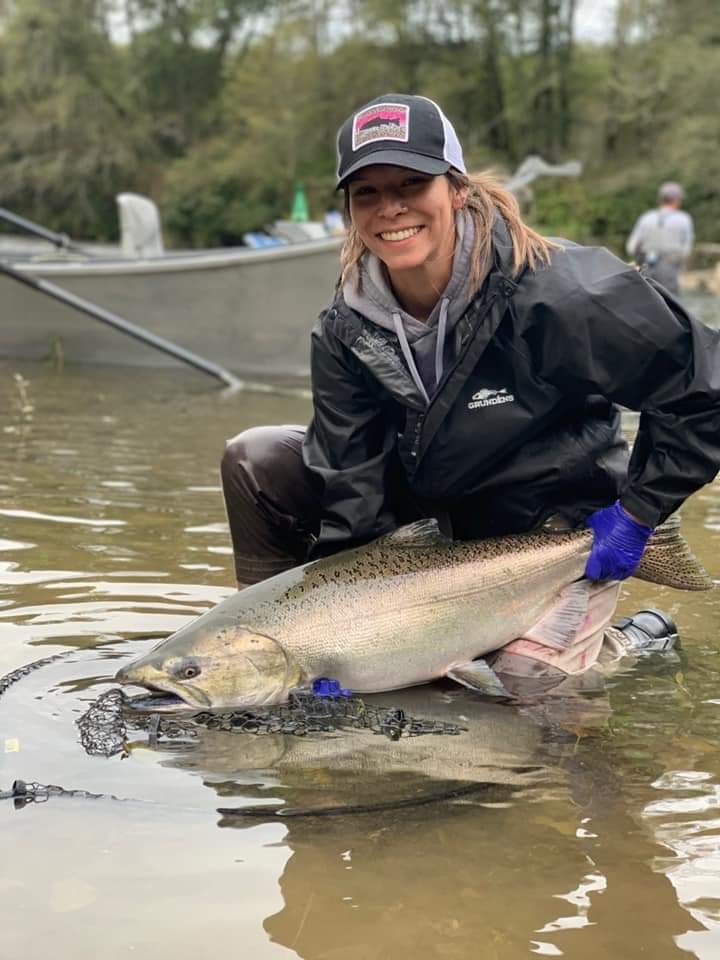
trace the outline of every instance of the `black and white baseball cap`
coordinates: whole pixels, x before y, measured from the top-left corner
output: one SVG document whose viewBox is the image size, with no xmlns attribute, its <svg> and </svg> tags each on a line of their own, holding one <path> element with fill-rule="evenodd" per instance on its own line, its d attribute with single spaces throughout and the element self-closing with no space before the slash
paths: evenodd
<svg viewBox="0 0 720 960">
<path fill-rule="evenodd" d="M 338 165 L 337 170 L 337 189 L 344 187 L 351 176 L 364 167 L 375 164 L 384 164 L 404 167 L 433 175 L 445 174 L 450 168 L 466 173 L 461 146 L 453 127 L 438 105 L 430 99 L 416 95 L 386 94 L 371 101 L 352 114 L 342 125 L 337 136 Z"/>
</svg>

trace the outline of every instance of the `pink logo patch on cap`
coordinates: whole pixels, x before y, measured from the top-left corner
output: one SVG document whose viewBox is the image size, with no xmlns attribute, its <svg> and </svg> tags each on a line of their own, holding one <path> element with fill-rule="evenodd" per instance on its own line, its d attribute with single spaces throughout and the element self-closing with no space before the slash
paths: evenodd
<svg viewBox="0 0 720 960">
<path fill-rule="evenodd" d="M 409 107 L 403 104 L 387 103 L 380 103 L 371 106 L 355 115 L 352 130 L 352 149 L 355 151 L 376 141 L 387 140 L 409 142 Z"/>
</svg>

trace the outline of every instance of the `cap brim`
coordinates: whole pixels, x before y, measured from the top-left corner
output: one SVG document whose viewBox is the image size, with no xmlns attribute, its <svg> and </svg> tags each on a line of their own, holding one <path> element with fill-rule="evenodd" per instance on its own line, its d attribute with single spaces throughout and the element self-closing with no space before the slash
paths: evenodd
<svg viewBox="0 0 720 960">
<path fill-rule="evenodd" d="M 376 165 L 386 165 L 402 167 L 431 175 L 439 175 L 447 172 L 451 166 L 450 162 L 400 150 L 387 150 L 385 151 L 376 151 L 357 161 L 351 166 L 337 182 L 336 189 L 344 187 L 352 176 L 360 170 L 366 167 Z"/>
</svg>

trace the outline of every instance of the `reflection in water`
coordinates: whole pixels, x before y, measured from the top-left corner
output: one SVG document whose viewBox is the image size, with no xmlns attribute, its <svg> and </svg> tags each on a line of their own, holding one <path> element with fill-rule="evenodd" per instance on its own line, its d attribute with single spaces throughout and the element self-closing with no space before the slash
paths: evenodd
<svg viewBox="0 0 720 960">
<path fill-rule="evenodd" d="M 607 890 L 607 878 L 601 874 L 593 873 L 584 876 L 578 886 L 572 891 L 566 894 L 555 894 L 555 898 L 563 900 L 576 907 L 576 913 L 569 916 L 562 916 L 546 924 L 536 932 L 540 934 L 572 929 L 579 929 L 591 924 L 588 915 L 591 904 L 590 894 Z"/>
<path fill-rule="evenodd" d="M 434 687 L 438 710 L 475 717 L 470 740 L 441 736 L 397 744 L 370 735 L 348 734 L 321 744 L 284 737 L 212 736 L 150 748 L 146 734 L 133 734 L 129 759 L 86 757 L 78 745 L 75 721 L 128 657 L 144 649 L 148 635 L 165 636 L 231 592 L 232 560 L 216 469 L 225 439 L 249 425 L 304 420 L 310 411 L 284 399 L 244 394 L 231 398 L 186 371 L 51 370 L 42 366 L 0 367 L 0 674 L 60 649 L 77 648 L 71 657 L 15 683 L 0 699 L 0 789 L 17 776 L 139 799 L 138 805 L 56 800 L 17 812 L 2 806 L 4 871 L 0 871 L 5 951 L 34 960 L 50 955 L 195 959 L 225 943 L 255 960 L 393 957 L 513 960 L 534 955 L 604 960 L 645 955 L 657 960 L 720 957 L 720 826 L 718 811 L 720 716 L 720 597 L 692 595 L 630 581 L 622 587 L 621 612 L 655 605 L 673 613 L 683 638 L 684 654 L 676 663 L 649 662 L 615 676 L 605 694 L 523 710 L 488 705 L 450 687 Z M 478 790 L 453 800 L 353 815 L 247 821 L 216 810 L 262 804 L 300 808 L 420 798 L 469 782 Z M 720 482 L 697 494 L 684 510 L 684 533 L 715 576 L 720 535 Z"/>
<path fill-rule="evenodd" d="M 623 801 L 643 830 L 658 846 L 648 863 L 656 874 L 666 877 L 674 888 L 677 902 L 687 910 L 688 928 L 678 931 L 674 938 L 678 947 L 704 960 L 713 960 L 720 955 L 720 824 L 716 814 L 720 805 L 720 750 L 720 713 L 708 694 L 717 689 L 717 630 L 720 620 L 717 597 L 710 596 L 703 627 L 697 627 L 692 650 L 687 642 L 681 663 L 674 672 L 648 672 L 635 678 L 626 676 L 611 693 L 616 733 L 608 748 L 622 774 Z"/>
<path fill-rule="evenodd" d="M 656 857 L 655 867 L 664 872 L 677 892 L 678 900 L 705 929 L 702 933 L 687 933 L 678 939 L 678 944 L 704 958 L 720 957 L 720 819 L 717 815 L 720 808 L 720 784 L 710 773 L 688 770 L 665 771 L 651 786 L 664 794 L 662 798 L 648 803 L 643 810 L 643 816 L 648 818 L 655 838 L 673 853 L 674 857 Z"/>
<path fill-rule="evenodd" d="M 574 703 L 558 702 L 556 716 L 546 703 L 542 717 L 552 725 L 538 725 L 537 713 L 485 702 L 466 691 L 437 685 L 371 698 L 372 702 L 396 703 L 415 715 L 466 723 L 468 732 L 455 737 L 422 737 L 395 742 L 358 731 L 320 738 L 257 737 L 205 730 L 194 744 L 181 744 L 161 762 L 166 766 L 197 772 L 222 800 L 222 827 L 246 828 L 250 820 L 233 814 L 228 800 L 239 798 L 242 812 L 249 796 L 266 803 L 279 798 L 294 815 L 288 818 L 286 844 L 292 852 L 279 881 L 285 906 L 263 924 L 272 940 L 307 958 L 410 955 L 466 958 L 482 941 L 486 956 L 561 955 L 574 948 L 579 931 L 596 926 L 601 897 L 617 912 L 629 888 L 642 883 L 643 894 L 662 910 L 662 922 L 651 932 L 605 926 L 599 939 L 615 951 L 659 946 L 688 927 L 664 878 L 649 879 L 646 864 L 651 849 L 646 843 L 624 845 L 636 855 L 631 865 L 604 835 L 605 823 L 623 818 L 619 779 L 600 753 L 588 749 L 584 760 L 568 720 L 591 742 L 604 734 L 597 724 L 608 715 L 595 700 Z M 397 800 L 440 797 L 461 781 L 474 781 L 478 789 L 456 800 L 384 811 Z M 322 810 L 346 807 L 346 815 L 323 817 Z M 373 813 L 352 813 L 354 806 L 373 804 Z M 582 954 L 593 956 L 593 939 Z"/>
<path fill-rule="evenodd" d="M 601 840 L 578 840 L 565 805 L 539 795 L 533 803 L 439 807 L 414 815 L 290 823 L 286 843 L 292 852 L 280 880 L 284 908 L 266 918 L 265 928 L 273 941 L 289 947 L 306 960 L 330 957 L 403 956 L 465 958 L 474 955 L 486 957 L 521 957 L 530 953 L 591 957 L 635 956 L 646 950 L 649 956 L 668 956 L 661 950 L 672 935 L 687 928 L 686 918 L 664 878 L 649 873 L 644 865 L 652 847 L 630 841 L 623 854 Z M 650 902 L 659 919 L 645 927 Z"/>
<path fill-rule="evenodd" d="M 24 510 L 0 509 L 0 514 L 9 517 L 16 517 L 24 519 L 30 519 L 51 522 L 75 524 L 99 527 L 116 526 L 121 526 L 125 525 L 125 521 L 115 520 L 96 520 L 58 515 L 53 515 Z"/>
<path fill-rule="evenodd" d="M 477 785 L 480 799 L 488 797 L 492 786 L 516 787 L 529 786 L 542 780 L 547 766 L 540 727 L 510 707 L 486 702 L 465 690 L 437 684 L 363 698 L 373 708 L 401 707 L 411 717 L 462 725 L 466 729 L 457 735 L 431 734 L 395 740 L 367 729 L 349 730 L 301 737 L 281 734 L 252 735 L 200 729 L 195 740 L 187 747 L 180 746 L 163 764 L 196 772 L 224 799 L 248 795 L 246 778 L 234 779 L 247 770 L 270 774 L 273 794 L 291 811 L 317 812 L 372 808 L 379 810 L 395 804 L 420 803 L 429 798 L 446 796 L 460 785 Z M 264 782 L 258 795 L 267 796 Z M 503 797 L 511 796 L 512 790 L 503 790 Z M 232 822 L 232 812 L 225 819 Z"/>
</svg>

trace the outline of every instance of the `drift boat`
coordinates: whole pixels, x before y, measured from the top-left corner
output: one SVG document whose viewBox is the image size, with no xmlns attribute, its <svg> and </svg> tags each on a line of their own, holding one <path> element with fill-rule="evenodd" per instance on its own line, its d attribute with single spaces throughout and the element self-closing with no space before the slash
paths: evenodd
<svg viewBox="0 0 720 960">
<path fill-rule="evenodd" d="M 187 349 L 237 372 L 305 376 L 309 370 L 309 333 L 320 310 L 330 301 L 339 270 L 340 237 L 329 237 L 260 248 L 234 247 L 136 257 L 99 255 L 3 256 L 15 270 L 53 283 Z M 6 276 L 0 276 L 0 358 L 37 359 L 47 358 L 58 342 L 67 361 L 137 365 L 175 365 L 177 360 L 104 326 Z"/>
</svg>

